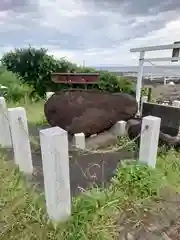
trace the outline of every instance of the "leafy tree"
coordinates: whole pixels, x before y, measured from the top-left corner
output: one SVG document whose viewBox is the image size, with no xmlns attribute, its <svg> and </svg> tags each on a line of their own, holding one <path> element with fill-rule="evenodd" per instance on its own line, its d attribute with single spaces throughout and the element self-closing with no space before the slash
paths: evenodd
<svg viewBox="0 0 180 240">
<path fill-rule="evenodd" d="M 34 88 L 34 92 L 37 92 L 40 96 L 44 96 L 45 93 L 48 88 L 53 87 L 54 83 L 51 80 L 51 73 L 56 72 L 61 72 L 74 71 L 76 66 L 75 65 L 70 63 L 64 59 L 59 60 L 59 61 L 54 59 L 53 56 L 49 56 L 46 49 L 40 48 L 41 49 L 37 49 L 30 47 L 28 48 L 20 49 L 16 49 L 13 51 L 7 53 L 2 57 L 1 61 L 4 66 L 9 70 L 17 74 L 22 78 L 24 82 L 28 84 Z"/>
</svg>

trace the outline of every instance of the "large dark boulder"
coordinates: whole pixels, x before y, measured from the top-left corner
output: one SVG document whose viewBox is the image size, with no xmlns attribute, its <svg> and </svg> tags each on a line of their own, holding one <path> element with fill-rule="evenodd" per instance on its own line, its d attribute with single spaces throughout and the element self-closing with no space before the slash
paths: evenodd
<svg viewBox="0 0 180 240">
<path fill-rule="evenodd" d="M 66 130 L 71 134 L 83 132 L 87 136 L 105 131 L 112 127 L 117 121 L 122 120 L 126 121 L 131 118 L 136 114 L 137 110 L 137 103 L 134 97 L 124 93 L 113 94 L 96 91 L 75 90 L 67 90 L 55 94 L 45 103 L 44 110 L 47 120 L 51 126 L 58 126 Z"/>
</svg>

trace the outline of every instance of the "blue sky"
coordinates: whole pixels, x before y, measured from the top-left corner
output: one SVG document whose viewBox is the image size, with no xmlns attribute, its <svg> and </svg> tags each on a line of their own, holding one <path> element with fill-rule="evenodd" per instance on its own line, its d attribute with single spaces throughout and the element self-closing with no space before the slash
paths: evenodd
<svg viewBox="0 0 180 240">
<path fill-rule="evenodd" d="M 24 47 L 30 45 L 37 47 L 44 47 L 48 49 L 50 54 L 53 54 L 56 58 L 63 57 L 82 65 L 83 59 L 87 65 L 136 65 L 138 60 L 138 54 L 133 54 L 129 52 L 130 48 L 135 47 L 164 44 L 170 44 L 176 41 L 180 40 L 180 0 L 174 0 L 170 1 L 162 0 L 125 0 L 113 0 L 109 1 L 103 0 L 86 0 L 82 1 L 78 0 L 19 0 L 0 0 L 0 55 L 7 51 L 17 47 Z M 152 53 L 147 55 L 149 57 L 160 56 L 171 56 L 170 51 Z"/>
</svg>

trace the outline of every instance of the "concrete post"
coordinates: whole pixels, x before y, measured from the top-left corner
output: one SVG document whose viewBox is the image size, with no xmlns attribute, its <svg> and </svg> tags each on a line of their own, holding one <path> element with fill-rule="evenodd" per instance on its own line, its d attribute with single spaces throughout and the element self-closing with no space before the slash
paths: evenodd
<svg viewBox="0 0 180 240">
<path fill-rule="evenodd" d="M 52 220 L 59 221 L 65 221 L 70 216 L 71 212 L 71 207 L 70 184 L 69 165 L 68 142 L 68 137 L 66 131 L 58 127 L 49 128 L 44 130 L 40 130 L 40 138 L 42 157 L 43 168 L 44 182 L 45 192 L 47 211 L 49 216 Z"/>
<path fill-rule="evenodd" d="M 156 164 L 157 153 L 159 138 L 160 126 L 161 122 L 161 118 L 150 116 L 148 116 L 143 118 L 141 130 L 140 150 L 139 155 L 139 160 L 140 162 L 148 164 L 150 167 L 155 168 Z"/>
<path fill-rule="evenodd" d="M 85 141 L 85 137 L 84 133 L 77 133 L 73 135 L 75 136 L 74 137 L 73 142 L 76 148 L 83 149 L 85 149 L 86 145 Z"/>
<path fill-rule="evenodd" d="M 139 62 L 139 66 L 137 79 L 136 90 L 136 100 L 138 104 L 138 110 L 137 115 L 139 115 L 141 110 L 140 107 L 141 92 L 142 86 L 143 72 L 144 58 L 145 52 L 143 51 L 140 52 Z"/>
<path fill-rule="evenodd" d="M 141 101 L 142 102 L 148 102 L 148 96 L 142 96 Z"/>
<path fill-rule="evenodd" d="M 148 96 L 142 96 L 141 101 L 141 107 L 140 112 L 142 116 L 143 107 L 143 103 L 145 102 L 148 102 Z"/>
<path fill-rule="evenodd" d="M 180 105 L 180 101 L 176 100 L 174 100 L 172 104 L 173 107 L 178 107 L 179 109 Z"/>
<path fill-rule="evenodd" d="M 7 148 L 11 148 L 12 147 L 12 143 L 10 129 L 8 115 L 8 110 L 6 104 L 5 98 L 4 97 L 0 97 L 0 143 L 1 147 Z"/>
<path fill-rule="evenodd" d="M 48 100 L 54 93 L 55 92 L 46 92 L 46 100 Z"/>
<path fill-rule="evenodd" d="M 26 113 L 25 109 L 21 107 L 16 107 L 18 108 L 12 108 L 8 109 L 8 114 L 11 131 L 13 146 L 14 155 L 14 159 L 16 164 L 19 165 L 20 170 L 27 174 L 32 174 L 33 172 L 33 168 L 30 143 L 29 137 L 27 120 Z"/>
<path fill-rule="evenodd" d="M 112 127 L 112 131 L 113 135 L 118 136 L 127 136 L 126 125 L 126 121 L 119 121 Z"/>
</svg>

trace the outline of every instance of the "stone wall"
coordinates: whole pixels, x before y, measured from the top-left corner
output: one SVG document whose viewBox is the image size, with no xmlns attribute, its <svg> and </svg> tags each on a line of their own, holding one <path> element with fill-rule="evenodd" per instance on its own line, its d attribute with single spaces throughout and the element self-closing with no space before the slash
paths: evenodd
<svg viewBox="0 0 180 240">
<path fill-rule="evenodd" d="M 164 133 L 170 134 L 171 136 L 175 136 L 177 135 L 179 131 L 180 121 L 180 108 L 176 108 L 171 106 L 167 106 L 158 104 L 150 103 L 143 103 L 142 117 L 150 115 L 158 117 L 162 118 L 161 119 L 161 131 Z"/>
</svg>

